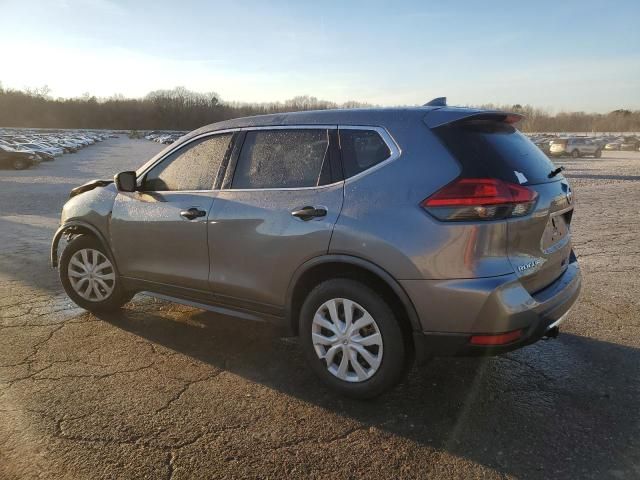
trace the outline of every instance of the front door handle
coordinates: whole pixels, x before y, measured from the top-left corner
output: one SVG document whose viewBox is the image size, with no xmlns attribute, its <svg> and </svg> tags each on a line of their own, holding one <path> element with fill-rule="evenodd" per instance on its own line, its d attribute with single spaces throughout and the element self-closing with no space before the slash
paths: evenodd
<svg viewBox="0 0 640 480">
<path fill-rule="evenodd" d="M 180 214 L 183 217 L 189 220 L 193 220 L 197 218 L 203 217 L 206 215 L 206 211 L 198 209 L 199 208 L 194 207 L 190 208 L 191 209 L 181 211 Z"/>
<path fill-rule="evenodd" d="M 291 215 L 305 221 L 311 220 L 313 218 L 323 217 L 327 215 L 327 211 L 326 208 L 322 207 L 305 206 L 298 210 L 291 211 Z"/>
</svg>

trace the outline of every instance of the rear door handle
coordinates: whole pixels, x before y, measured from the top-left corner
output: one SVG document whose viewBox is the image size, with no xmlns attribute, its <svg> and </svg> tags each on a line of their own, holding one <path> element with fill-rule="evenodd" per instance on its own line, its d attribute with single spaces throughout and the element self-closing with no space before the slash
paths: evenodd
<svg viewBox="0 0 640 480">
<path fill-rule="evenodd" d="M 181 211 L 180 214 L 183 217 L 189 220 L 193 220 L 197 218 L 203 217 L 206 215 L 206 211 L 200 209 L 195 207 L 189 208 L 191 209 Z"/>
<path fill-rule="evenodd" d="M 327 215 L 327 209 L 323 207 L 304 206 L 300 209 L 292 211 L 291 215 L 305 221 L 311 220 L 313 218 L 323 217 Z"/>
</svg>

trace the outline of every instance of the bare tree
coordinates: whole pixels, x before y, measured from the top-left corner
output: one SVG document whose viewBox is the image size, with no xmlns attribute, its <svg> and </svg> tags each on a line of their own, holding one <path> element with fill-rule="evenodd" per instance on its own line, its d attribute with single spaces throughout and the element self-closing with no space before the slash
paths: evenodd
<svg viewBox="0 0 640 480">
<path fill-rule="evenodd" d="M 0 82 L 0 126 L 64 128 L 164 129 L 189 130 L 206 124 L 237 117 L 291 111 L 343 108 L 367 108 L 373 105 L 352 101 L 340 104 L 307 95 L 297 96 L 283 102 L 250 103 L 226 102 L 215 92 L 200 93 L 191 91 L 183 87 L 153 91 L 142 98 L 127 98 L 120 94 L 107 98 L 98 98 L 87 92 L 78 98 L 50 98 L 50 90 L 46 85 L 35 89 L 15 90 L 4 88 Z M 559 131 L 640 131 L 640 111 L 616 110 L 608 114 L 592 114 L 581 112 L 563 112 L 553 115 L 546 111 L 529 105 L 484 105 L 485 108 L 513 111 L 525 116 L 518 126 L 521 130 L 530 132 Z"/>
</svg>

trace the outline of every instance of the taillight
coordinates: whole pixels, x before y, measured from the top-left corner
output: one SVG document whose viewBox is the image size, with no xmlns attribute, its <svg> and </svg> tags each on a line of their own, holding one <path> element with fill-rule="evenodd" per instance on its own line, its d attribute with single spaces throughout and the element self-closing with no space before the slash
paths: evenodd
<svg viewBox="0 0 640 480">
<path fill-rule="evenodd" d="M 438 220 L 447 221 L 496 220 L 527 215 L 533 210 L 537 196 L 536 192 L 526 187 L 497 179 L 485 178 L 459 178 L 433 194 L 422 202 L 421 206 Z"/>
</svg>

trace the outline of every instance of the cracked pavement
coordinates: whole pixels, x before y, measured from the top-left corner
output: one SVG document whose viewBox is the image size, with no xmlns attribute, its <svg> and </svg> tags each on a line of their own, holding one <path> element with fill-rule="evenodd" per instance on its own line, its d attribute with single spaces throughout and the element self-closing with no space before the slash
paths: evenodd
<svg viewBox="0 0 640 480">
<path fill-rule="evenodd" d="M 110 178 L 115 172 L 136 167 L 162 147 L 152 142 L 120 138 L 106 141 L 26 171 L 0 171 L 0 479 L 54 478 L 58 479 L 117 478 L 183 479 L 188 478 L 435 478 L 640 478 L 640 152 L 605 152 L 602 159 L 558 160 L 566 168 L 578 201 L 573 226 L 575 248 L 584 274 L 583 292 L 556 341 L 544 341 L 505 356 L 485 359 L 439 359 L 411 372 L 405 382 L 389 394 L 367 403 L 339 398 L 321 386 L 309 372 L 295 343 L 282 341 L 278 331 L 267 325 L 238 320 L 137 295 L 119 314 L 96 317 L 71 304 L 48 262 L 48 248 L 69 189 L 92 178 Z"/>
</svg>

